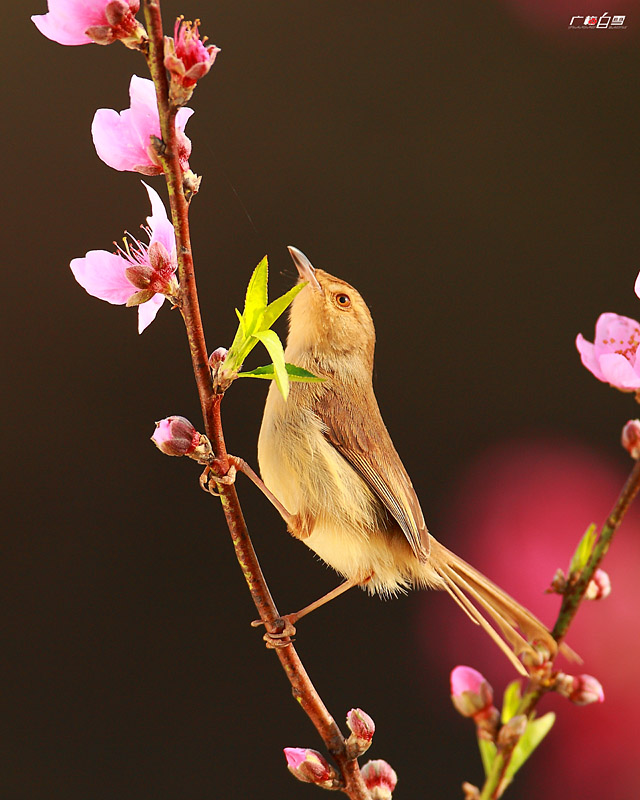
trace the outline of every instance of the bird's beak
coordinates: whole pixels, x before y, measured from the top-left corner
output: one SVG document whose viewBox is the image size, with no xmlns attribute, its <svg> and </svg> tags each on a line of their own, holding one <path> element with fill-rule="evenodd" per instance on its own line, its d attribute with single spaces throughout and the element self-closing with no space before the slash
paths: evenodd
<svg viewBox="0 0 640 800">
<path fill-rule="evenodd" d="M 288 250 L 294 262 L 301 280 L 306 281 L 314 289 L 318 291 L 323 291 L 316 277 L 314 268 L 306 256 L 298 249 L 292 246 L 288 246 Z"/>
</svg>

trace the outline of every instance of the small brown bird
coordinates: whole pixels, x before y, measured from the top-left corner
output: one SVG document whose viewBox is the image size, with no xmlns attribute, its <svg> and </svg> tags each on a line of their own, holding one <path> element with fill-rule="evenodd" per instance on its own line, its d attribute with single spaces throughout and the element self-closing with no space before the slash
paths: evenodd
<svg viewBox="0 0 640 800">
<path fill-rule="evenodd" d="M 539 620 L 483 575 L 439 543 L 428 532 L 418 498 L 381 417 L 372 386 L 375 334 L 371 313 L 358 291 L 347 283 L 313 266 L 300 250 L 289 248 L 300 278 L 309 284 L 297 295 L 291 307 L 285 359 L 325 379 L 322 383 L 293 383 L 286 403 L 273 382 L 268 393 L 258 444 L 260 470 L 266 486 L 285 507 L 289 530 L 346 579 L 344 584 L 290 618 L 291 622 L 355 585 L 386 597 L 414 587 L 446 590 L 473 621 L 481 625 L 507 655 L 521 673 L 527 674 L 514 653 L 531 652 L 530 642 L 541 644 L 554 656 L 557 644 Z M 493 620 L 495 628 L 487 621 L 481 610 Z"/>
</svg>

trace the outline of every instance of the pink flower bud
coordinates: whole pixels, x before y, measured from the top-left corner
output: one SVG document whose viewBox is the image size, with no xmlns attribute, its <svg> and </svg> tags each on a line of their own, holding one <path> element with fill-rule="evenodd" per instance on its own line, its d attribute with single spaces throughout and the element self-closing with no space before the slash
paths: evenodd
<svg viewBox="0 0 640 800">
<path fill-rule="evenodd" d="M 393 791 L 397 783 L 397 774 L 387 762 L 381 759 L 368 761 L 361 769 L 361 773 L 364 781 L 371 795 L 372 800 L 391 800 Z"/>
<path fill-rule="evenodd" d="M 209 365 L 211 369 L 215 369 L 218 365 L 225 361 L 228 353 L 227 349 L 223 347 L 219 347 L 210 354 L 209 361 Z"/>
<path fill-rule="evenodd" d="M 172 456 L 182 456 L 192 454 L 200 442 L 201 436 L 187 418 L 180 416 L 171 416 L 156 423 L 156 428 L 151 439 L 154 443 L 164 454 Z"/>
<path fill-rule="evenodd" d="M 306 748 L 283 748 L 289 770 L 298 780 L 315 784 L 327 788 L 333 788 L 337 776 L 334 770 L 320 753 L 312 749 Z"/>
<path fill-rule="evenodd" d="M 598 680 L 592 676 L 586 674 L 573 677 L 571 690 L 568 696 L 569 700 L 577 705 L 586 705 L 597 702 L 603 702 L 605 698 L 602 686 Z"/>
<path fill-rule="evenodd" d="M 611 583 L 607 572 L 601 569 L 597 569 L 595 572 L 593 577 L 589 583 L 585 594 L 585 598 L 591 600 L 598 600 L 608 597 L 611 592 Z"/>
<path fill-rule="evenodd" d="M 628 451 L 632 458 L 636 459 L 640 458 L 640 420 L 634 419 L 627 422 L 622 430 L 621 441 L 623 447 Z"/>
<path fill-rule="evenodd" d="M 363 754 L 370 746 L 375 730 L 375 726 L 374 722 L 370 716 L 360 709 L 352 709 L 347 713 L 346 721 L 351 734 L 347 741 L 347 745 L 351 756 L 356 758 Z"/>
<path fill-rule="evenodd" d="M 450 677 L 452 702 L 460 714 L 466 717 L 473 717 L 482 712 L 490 710 L 493 704 L 493 689 L 481 673 L 474 669 L 466 666 L 457 666 L 451 673 Z"/>
</svg>

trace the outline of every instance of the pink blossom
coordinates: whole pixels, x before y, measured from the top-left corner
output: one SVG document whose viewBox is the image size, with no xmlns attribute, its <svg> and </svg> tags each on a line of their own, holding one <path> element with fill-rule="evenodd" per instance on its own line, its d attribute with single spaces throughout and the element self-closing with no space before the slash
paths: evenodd
<svg viewBox="0 0 640 800">
<path fill-rule="evenodd" d="M 172 82 L 176 82 L 185 88 L 193 87 L 211 68 L 220 49 L 214 45 L 205 46 L 206 37 L 201 40 L 198 28 L 199 20 L 192 23 L 180 17 L 176 20 L 173 39 L 165 36 L 165 66 L 170 73 Z"/>
<path fill-rule="evenodd" d="M 113 304 L 138 304 L 138 329 L 140 333 L 152 322 L 165 299 L 165 295 L 174 295 L 177 291 L 176 273 L 177 261 L 174 231 L 159 195 L 150 187 L 145 184 L 151 202 L 152 214 L 146 219 L 149 227 L 145 229 L 150 238 L 149 246 L 133 239 L 127 243 L 124 250 L 119 248 L 117 253 L 100 250 L 89 251 L 84 258 L 73 259 L 70 266 L 75 278 L 88 293 Z M 140 269 L 151 268 L 150 288 L 139 290 L 139 284 L 134 284 L 127 275 Z M 160 253 L 160 259 L 152 258 L 153 252 Z M 158 261 L 164 265 L 161 271 L 157 269 Z"/>
<path fill-rule="evenodd" d="M 640 362 L 637 358 L 637 350 L 640 343 L 640 323 L 632 319 L 612 313 L 603 313 L 596 322 L 595 343 L 587 342 L 580 333 L 577 337 L 576 345 L 584 365 L 597 378 L 622 391 L 630 392 L 640 390 Z"/>
<path fill-rule="evenodd" d="M 92 136 L 98 156 L 109 166 L 120 171 L 134 171 L 147 175 L 161 174 L 163 170 L 156 157 L 150 140 L 152 136 L 160 138 L 160 126 L 153 81 L 133 75 L 131 79 L 129 92 L 130 96 L 130 107 L 119 113 L 112 109 L 99 109 L 95 114 L 92 125 Z M 188 159 L 191 152 L 191 142 L 184 134 L 184 126 L 194 110 L 187 108 L 180 108 L 176 115 L 176 130 L 180 160 L 183 171 L 189 169 Z"/>
<path fill-rule="evenodd" d="M 35 16 L 30 17 L 42 34 L 53 41 L 65 45 L 80 45 L 95 42 L 106 44 L 119 39 L 136 38 L 141 28 L 134 15 L 138 12 L 140 5 L 139 0 L 48 0 L 48 14 Z"/>
</svg>

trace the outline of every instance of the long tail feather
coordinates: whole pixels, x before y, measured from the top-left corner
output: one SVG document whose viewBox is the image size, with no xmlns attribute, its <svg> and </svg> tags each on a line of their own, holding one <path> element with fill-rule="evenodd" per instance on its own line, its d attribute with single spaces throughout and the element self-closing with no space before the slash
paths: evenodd
<svg viewBox="0 0 640 800">
<path fill-rule="evenodd" d="M 552 657 L 557 653 L 557 644 L 545 626 L 531 613 L 505 592 L 466 562 L 457 556 L 434 539 L 431 543 L 430 564 L 444 582 L 443 587 L 473 620 L 481 625 L 522 674 L 526 672 L 516 656 L 524 652 L 535 654 L 532 644 L 541 644 L 547 649 Z M 477 607 L 481 607 L 493 621 L 499 632 L 490 624 Z"/>
</svg>

